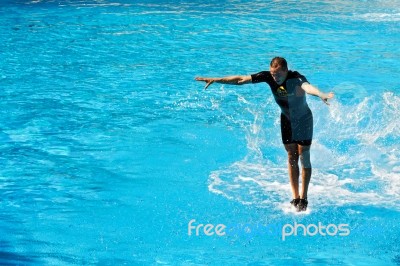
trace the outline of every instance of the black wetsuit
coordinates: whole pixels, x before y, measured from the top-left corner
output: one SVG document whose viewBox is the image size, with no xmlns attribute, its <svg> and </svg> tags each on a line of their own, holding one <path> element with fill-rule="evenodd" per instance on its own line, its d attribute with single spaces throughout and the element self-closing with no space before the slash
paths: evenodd
<svg viewBox="0 0 400 266">
<path fill-rule="evenodd" d="M 295 143 L 308 146 L 312 144 L 313 128 L 313 118 L 312 113 L 306 101 L 306 92 L 300 87 L 304 82 L 308 82 L 306 78 L 296 71 L 289 71 L 286 79 L 282 85 L 277 85 L 269 71 L 263 71 L 256 74 L 251 75 L 253 83 L 267 82 L 270 87 L 276 102 L 281 107 L 281 124 L 282 142 L 285 144 Z"/>
</svg>

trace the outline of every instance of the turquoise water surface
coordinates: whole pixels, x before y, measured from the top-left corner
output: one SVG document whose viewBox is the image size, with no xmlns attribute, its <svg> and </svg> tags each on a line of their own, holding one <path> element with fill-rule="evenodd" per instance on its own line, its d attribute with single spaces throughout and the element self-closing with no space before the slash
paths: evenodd
<svg viewBox="0 0 400 266">
<path fill-rule="evenodd" d="M 350 265 L 400 265 L 400 88 L 398 76 L 400 69 L 400 1 L 268 1 L 252 0 L 211 1 L 47 0 L 3 0 L 0 4 L 0 141 L 0 265 Z M 292 213 L 288 207 L 291 195 L 287 174 L 286 155 L 280 140 L 279 110 L 266 84 L 239 86 L 214 84 L 204 91 L 204 84 L 193 80 L 197 76 L 247 75 L 268 69 L 270 58 L 283 55 L 288 61 L 290 69 L 297 70 L 324 92 L 333 91 L 336 96 L 329 107 L 315 97 L 307 97 L 314 116 L 314 138 L 311 150 L 313 174 L 309 191 L 309 209 L 303 214 Z M 199 224 L 223 225 L 225 234 L 208 236 Z M 306 227 L 306 233 L 300 228 L 297 235 L 288 233 L 297 225 Z M 349 234 L 338 228 L 345 224 Z"/>
</svg>

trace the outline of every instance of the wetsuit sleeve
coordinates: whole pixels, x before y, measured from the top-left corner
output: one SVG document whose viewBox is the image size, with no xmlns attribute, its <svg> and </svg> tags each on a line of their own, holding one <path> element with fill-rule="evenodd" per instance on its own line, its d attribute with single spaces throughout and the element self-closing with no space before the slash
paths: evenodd
<svg viewBox="0 0 400 266">
<path fill-rule="evenodd" d="M 299 81 L 300 87 L 303 83 L 307 82 L 308 84 L 308 81 L 305 76 L 301 75 L 299 72 L 295 71 L 294 74 L 294 78 L 295 78 Z"/>
<path fill-rule="evenodd" d="M 269 72 L 267 71 L 264 71 L 254 74 L 251 75 L 252 80 L 252 84 L 253 83 L 268 82 L 269 78 Z"/>
</svg>

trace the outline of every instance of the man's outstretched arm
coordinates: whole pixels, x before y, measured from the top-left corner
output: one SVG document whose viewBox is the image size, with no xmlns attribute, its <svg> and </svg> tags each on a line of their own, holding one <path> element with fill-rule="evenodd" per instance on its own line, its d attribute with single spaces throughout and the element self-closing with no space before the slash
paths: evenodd
<svg viewBox="0 0 400 266">
<path fill-rule="evenodd" d="M 301 88 L 308 94 L 316 96 L 320 98 L 328 105 L 329 105 L 328 100 L 334 97 L 334 93 L 333 92 L 325 93 L 321 92 L 319 89 L 307 82 L 306 82 L 302 84 Z"/>
<path fill-rule="evenodd" d="M 219 78 L 195 77 L 197 78 L 194 79 L 198 81 L 202 81 L 206 82 L 205 90 L 206 89 L 214 82 L 217 83 L 225 84 L 240 85 L 247 84 L 252 82 L 252 79 L 250 75 L 248 76 L 230 76 Z"/>
</svg>

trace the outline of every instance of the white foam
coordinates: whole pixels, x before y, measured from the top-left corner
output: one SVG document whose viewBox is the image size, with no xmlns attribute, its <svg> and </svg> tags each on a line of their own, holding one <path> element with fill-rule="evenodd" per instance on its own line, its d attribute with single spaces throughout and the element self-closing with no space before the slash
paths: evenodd
<svg viewBox="0 0 400 266">
<path fill-rule="evenodd" d="M 343 102 L 339 100 L 333 101 L 329 109 L 321 105 L 310 104 L 316 118 L 315 133 L 311 155 L 313 166 L 313 174 L 309 189 L 310 208 L 315 211 L 326 206 L 373 205 L 389 208 L 400 209 L 400 146 L 390 138 L 400 137 L 400 123 L 398 119 L 400 112 L 400 98 L 392 92 L 385 92 L 374 95 L 363 94 L 362 98 L 349 98 Z M 285 213 L 291 213 L 288 209 L 291 194 L 286 165 L 286 159 L 275 162 L 265 159 L 262 151 L 271 148 L 271 140 L 264 120 L 265 113 L 261 107 L 245 97 L 238 97 L 238 101 L 246 112 L 246 116 L 236 117 L 230 117 L 231 121 L 239 125 L 246 137 L 248 152 L 243 159 L 233 163 L 229 166 L 211 172 L 209 178 L 209 190 L 213 192 L 246 205 L 251 204 L 260 207 L 273 207 Z M 355 88 L 355 84 L 346 84 L 350 89 Z"/>
<path fill-rule="evenodd" d="M 393 22 L 400 21 L 400 13 L 367 13 L 365 14 L 361 14 L 356 17 L 366 21 L 375 22 Z"/>
<path fill-rule="evenodd" d="M 285 214 L 300 215 L 300 216 L 305 215 L 310 215 L 308 214 L 312 213 L 312 208 L 308 207 L 307 206 L 307 210 L 305 211 L 298 212 L 295 207 L 292 206 L 286 202 L 285 202 L 278 204 L 278 208 L 282 210 Z"/>
</svg>

